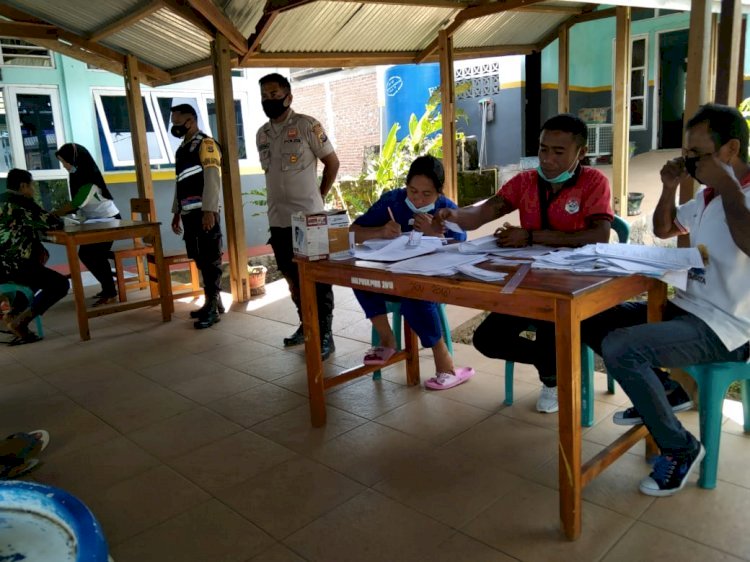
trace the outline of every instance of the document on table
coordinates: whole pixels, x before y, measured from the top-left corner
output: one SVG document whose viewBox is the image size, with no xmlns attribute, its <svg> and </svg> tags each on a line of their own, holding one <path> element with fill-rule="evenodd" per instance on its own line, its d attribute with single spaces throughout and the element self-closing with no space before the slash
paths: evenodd
<svg viewBox="0 0 750 562">
<path fill-rule="evenodd" d="M 464 265 L 458 266 L 458 272 L 477 279 L 490 282 L 493 281 L 499 281 L 505 279 L 509 275 L 505 272 L 501 272 L 484 269 L 472 264 L 466 264 Z"/>
<path fill-rule="evenodd" d="M 386 266 L 388 270 L 395 273 L 407 273 L 432 276 L 447 276 L 455 274 L 460 266 L 471 265 L 485 261 L 486 256 L 468 255 L 457 253 L 449 253 L 441 252 L 436 254 L 426 255 L 406 260 Z"/>
<path fill-rule="evenodd" d="M 539 245 L 517 248 L 508 248 L 498 247 L 497 240 L 494 235 L 487 235 L 471 241 L 463 242 L 459 245 L 459 252 L 469 254 L 489 254 L 506 257 L 533 258 L 540 255 L 545 255 L 556 250 L 553 248 Z"/>
<path fill-rule="evenodd" d="M 442 239 L 437 237 L 422 237 L 418 246 L 409 246 L 408 243 L 409 238 L 406 234 L 392 240 L 380 241 L 382 240 L 369 240 L 360 248 L 356 248 L 353 253 L 353 257 L 363 260 L 387 262 L 393 262 L 405 260 L 434 252 L 443 245 Z"/>
</svg>

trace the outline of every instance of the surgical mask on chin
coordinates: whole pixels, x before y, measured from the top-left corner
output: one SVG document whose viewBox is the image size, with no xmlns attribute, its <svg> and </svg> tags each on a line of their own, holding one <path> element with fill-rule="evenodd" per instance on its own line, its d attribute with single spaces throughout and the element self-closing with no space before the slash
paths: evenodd
<svg viewBox="0 0 750 562">
<path fill-rule="evenodd" d="M 280 99 L 267 99 L 262 101 L 262 107 L 264 112 L 269 119 L 275 119 L 281 116 L 288 108 L 285 104 L 286 97 Z"/>
<path fill-rule="evenodd" d="M 577 152 L 574 160 L 569 168 L 554 178 L 548 178 L 544 173 L 542 169 L 541 165 L 537 166 L 536 170 L 539 176 L 544 180 L 548 182 L 553 184 L 562 183 L 566 182 L 573 178 L 574 172 L 577 167 L 579 162 L 578 157 L 579 159 L 580 150 Z M 571 172 L 571 165 L 573 170 Z"/>
<path fill-rule="evenodd" d="M 434 210 L 435 206 L 434 202 L 428 205 L 418 208 L 414 205 L 412 201 L 407 197 L 405 200 L 407 207 L 414 213 L 428 213 Z"/>
</svg>

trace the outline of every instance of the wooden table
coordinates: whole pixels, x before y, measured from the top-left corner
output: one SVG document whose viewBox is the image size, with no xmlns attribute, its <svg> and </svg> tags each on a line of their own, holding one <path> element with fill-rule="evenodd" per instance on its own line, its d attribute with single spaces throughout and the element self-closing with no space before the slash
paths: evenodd
<svg viewBox="0 0 750 562">
<path fill-rule="evenodd" d="M 66 226 L 62 229 L 48 231 L 45 238 L 47 242 L 64 245 L 66 249 L 75 301 L 81 340 L 90 340 L 90 335 L 88 319 L 91 318 L 141 307 L 161 305 L 163 322 L 170 321 L 172 312 L 171 289 L 168 272 L 164 264 L 159 222 L 147 222 L 113 219 L 112 221 Z M 123 239 L 131 239 L 139 237 L 149 238 L 153 244 L 159 283 L 159 295 L 152 294 L 151 298 L 125 302 L 88 309 L 86 305 L 77 248 L 80 245 L 105 242 Z"/>
<path fill-rule="evenodd" d="M 307 369 L 312 425 L 318 427 L 326 424 L 325 390 L 376 370 L 379 366 L 362 366 L 353 368 L 333 377 L 323 377 L 315 283 L 321 282 L 405 297 L 421 299 L 554 322 L 556 326 L 557 379 L 558 387 L 560 516 L 564 533 L 571 541 L 580 537 L 582 521 L 582 488 L 648 433 L 645 426 L 635 426 L 587 463 L 581 463 L 581 426 L 580 321 L 647 291 L 649 302 L 649 321 L 659 320 L 666 300 L 666 286 L 658 280 L 641 276 L 615 277 L 586 276 L 560 272 L 532 270 L 512 294 L 501 294 L 502 283 L 489 283 L 455 277 L 435 277 L 395 274 L 386 271 L 383 264 L 357 261 L 309 261 L 297 259 L 300 279 Z M 394 355 L 385 365 L 406 361 L 407 380 L 410 385 L 419 384 L 419 361 L 416 334 L 405 329 L 406 339 L 405 350 Z M 494 269 L 513 272 L 515 268 L 495 266 Z"/>
</svg>

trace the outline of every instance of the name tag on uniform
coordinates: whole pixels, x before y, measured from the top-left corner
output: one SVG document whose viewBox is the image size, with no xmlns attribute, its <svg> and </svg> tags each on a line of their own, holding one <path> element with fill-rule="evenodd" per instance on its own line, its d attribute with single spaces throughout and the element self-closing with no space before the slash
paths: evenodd
<svg viewBox="0 0 750 562">
<path fill-rule="evenodd" d="M 180 203 L 181 210 L 186 211 L 198 209 L 202 209 L 202 198 L 199 196 L 191 196 L 181 200 Z"/>
</svg>

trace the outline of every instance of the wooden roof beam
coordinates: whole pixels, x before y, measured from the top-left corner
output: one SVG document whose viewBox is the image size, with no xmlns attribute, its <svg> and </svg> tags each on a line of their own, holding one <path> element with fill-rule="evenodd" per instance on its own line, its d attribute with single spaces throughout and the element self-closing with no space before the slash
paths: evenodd
<svg viewBox="0 0 750 562">
<path fill-rule="evenodd" d="M 202 16 L 211 23 L 218 33 L 220 33 L 226 37 L 231 47 L 241 55 L 244 55 L 248 51 L 247 41 L 234 24 L 216 5 L 212 0 L 187 0 L 191 8 Z"/>
<path fill-rule="evenodd" d="M 209 58 L 171 69 L 169 72 L 171 77 L 170 83 L 185 81 L 205 76 L 211 73 L 211 70 L 213 66 L 213 58 Z M 235 55 L 230 58 L 232 67 L 236 67 L 240 66 L 238 57 Z"/>
<path fill-rule="evenodd" d="M 162 0 L 167 8 L 176 14 L 185 19 L 195 27 L 204 33 L 211 41 L 215 38 L 217 31 L 214 25 L 199 13 L 195 12 L 192 7 L 187 4 L 187 0 Z"/>
<path fill-rule="evenodd" d="M 97 42 L 106 37 L 116 33 L 138 21 L 144 19 L 165 6 L 161 0 L 147 0 L 131 10 L 123 16 L 102 27 L 95 32 L 90 34 L 87 38 L 91 41 Z"/>
<path fill-rule="evenodd" d="M 58 30 L 54 26 L 38 23 L 0 21 L 0 36 L 19 38 L 28 40 L 33 39 L 43 39 L 56 40 L 58 36 Z"/>
</svg>

